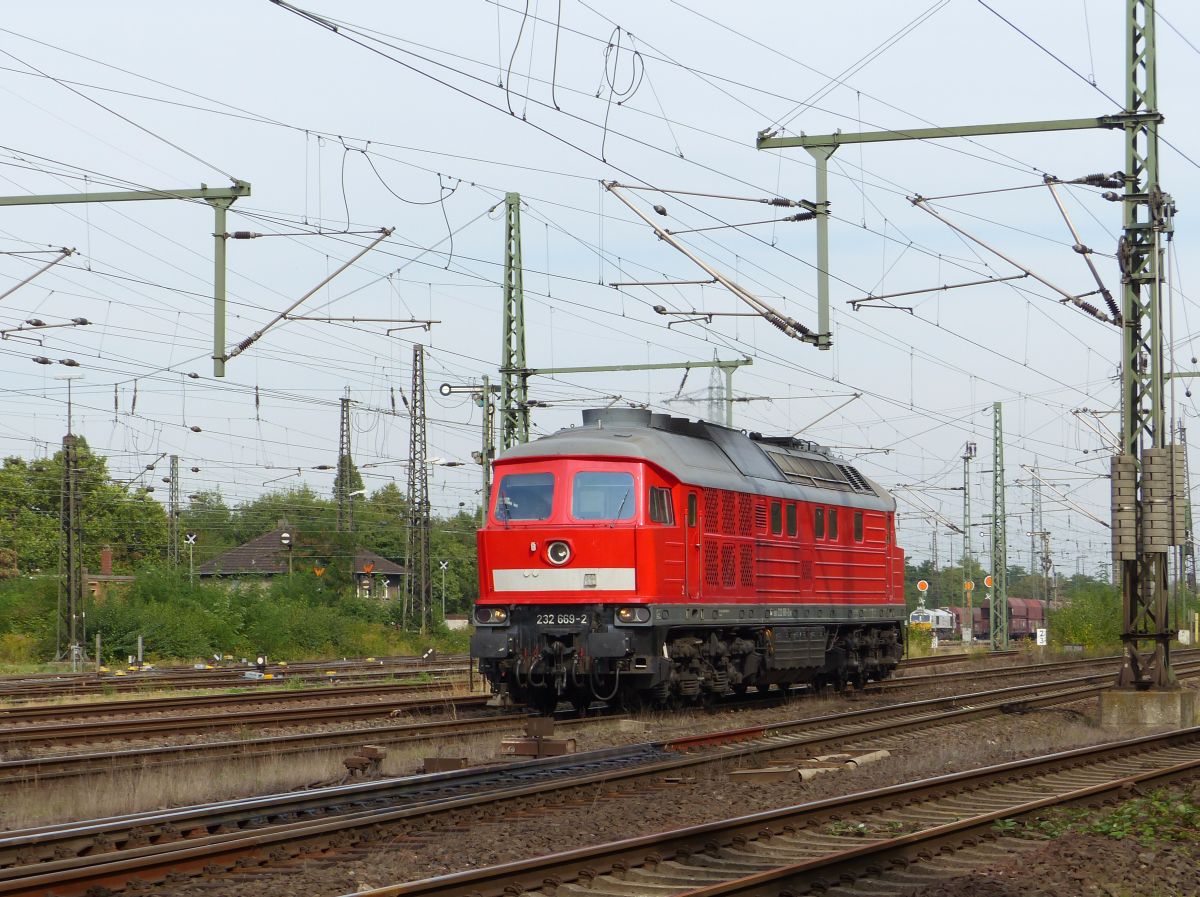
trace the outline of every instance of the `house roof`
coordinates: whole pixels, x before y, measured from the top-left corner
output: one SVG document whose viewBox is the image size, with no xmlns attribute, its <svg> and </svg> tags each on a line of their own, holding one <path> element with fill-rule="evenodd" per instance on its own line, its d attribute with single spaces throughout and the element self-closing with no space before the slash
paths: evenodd
<svg viewBox="0 0 1200 897">
<path fill-rule="evenodd" d="M 288 573 L 288 551 L 282 547 L 281 536 L 284 532 L 290 532 L 295 539 L 295 529 L 275 528 L 198 566 L 197 574 L 201 576 L 272 575 Z M 370 573 L 377 575 L 404 575 L 404 567 L 373 552 L 361 549 L 356 552 L 354 569 L 356 573 L 368 573 L 367 566 L 371 564 Z"/>
</svg>

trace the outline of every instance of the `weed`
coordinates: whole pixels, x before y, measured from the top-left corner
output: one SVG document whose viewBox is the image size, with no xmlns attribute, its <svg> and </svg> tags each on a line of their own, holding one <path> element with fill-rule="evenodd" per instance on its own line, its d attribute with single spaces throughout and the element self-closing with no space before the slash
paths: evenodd
<svg viewBox="0 0 1200 897">
<path fill-rule="evenodd" d="M 1200 800 L 1195 791 L 1187 792 L 1158 789 L 1143 797 L 1130 799 L 1098 813 L 1092 809 L 1066 808 L 1056 810 L 1037 820 L 1021 825 L 1011 820 L 1004 820 L 1006 834 L 1034 834 L 1056 838 L 1070 832 L 1098 835 L 1115 839 L 1133 839 L 1145 846 L 1164 841 L 1200 843 Z M 996 823 L 997 831 L 1002 823 Z"/>
</svg>

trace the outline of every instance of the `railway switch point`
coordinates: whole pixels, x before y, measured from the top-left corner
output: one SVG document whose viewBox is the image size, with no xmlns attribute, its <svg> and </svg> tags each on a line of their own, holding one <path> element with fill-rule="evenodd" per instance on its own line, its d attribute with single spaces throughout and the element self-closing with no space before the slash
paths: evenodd
<svg viewBox="0 0 1200 897">
<path fill-rule="evenodd" d="M 1112 689 L 1100 695 L 1100 726 L 1106 730 L 1121 731 L 1155 728 L 1189 728 L 1195 724 L 1195 692 L 1186 688 L 1155 690 Z"/>
</svg>

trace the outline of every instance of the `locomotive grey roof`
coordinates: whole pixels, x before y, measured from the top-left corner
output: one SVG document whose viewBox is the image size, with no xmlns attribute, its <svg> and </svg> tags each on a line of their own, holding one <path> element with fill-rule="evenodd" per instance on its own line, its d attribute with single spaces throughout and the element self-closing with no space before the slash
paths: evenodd
<svg viewBox="0 0 1200 897">
<path fill-rule="evenodd" d="M 501 461 L 552 456 L 605 456 L 642 459 L 660 466 L 684 482 L 700 486 L 894 512 L 895 500 L 879 485 L 814 443 L 786 438 L 763 437 L 709 423 L 636 409 L 593 409 L 583 411 L 583 426 L 567 428 L 526 444 L 515 446 L 499 456 Z M 838 487 L 815 485 L 820 479 L 794 473 L 799 469 L 828 471 L 826 480 Z M 795 480 L 807 480 L 814 485 L 805 485 Z M 784 470 L 792 472 L 791 480 Z"/>
</svg>

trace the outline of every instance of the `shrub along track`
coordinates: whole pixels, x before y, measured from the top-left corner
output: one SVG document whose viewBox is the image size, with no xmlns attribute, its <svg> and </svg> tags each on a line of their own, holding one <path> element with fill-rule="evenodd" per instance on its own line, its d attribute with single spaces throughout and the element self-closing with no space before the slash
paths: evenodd
<svg viewBox="0 0 1200 897">
<path fill-rule="evenodd" d="M 998 846 L 993 828 L 1001 820 L 1034 815 L 1053 807 L 1116 801 L 1133 790 L 1200 775 L 1200 727 L 1033 758 L 559 854 L 390 887 L 358 892 L 350 897 L 494 897 L 517 894 L 527 897 L 631 897 L 687 895 L 691 897 L 773 897 L 816 893 L 828 897 L 883 897 L 952 877 L 1007 853 L 1031 850 L 1038 842 L 1010 840 Z"/>
<path fill-rule="evenodd" d="M 939 728 L 1014 710 L 1076 702 L 1110 687 L 1111 671 L 1094 675 L 813 718 L 556 758 L 299 792 L 13 832 L 0 840 L 0 894 L 85 894 L 89 888 L 121 888 L 131 879 L 151 882 L 267 864 L 275 868 L 294 859 L 405 836 L 437 826 L 454 825 L 532 807 L 559 805 L 600 784 L 625 788 L 630 796 L 643 796 L 647 790 L 671 787 L 665 780 L 710 764 L 757 762 L 812 754 L 824 748 L 870 739 L 872 746 L 919 731 L 926 739 Z M 1200 675 L 1200 663 L 1177 668 L 1180 676 Z"/>
</svg>

